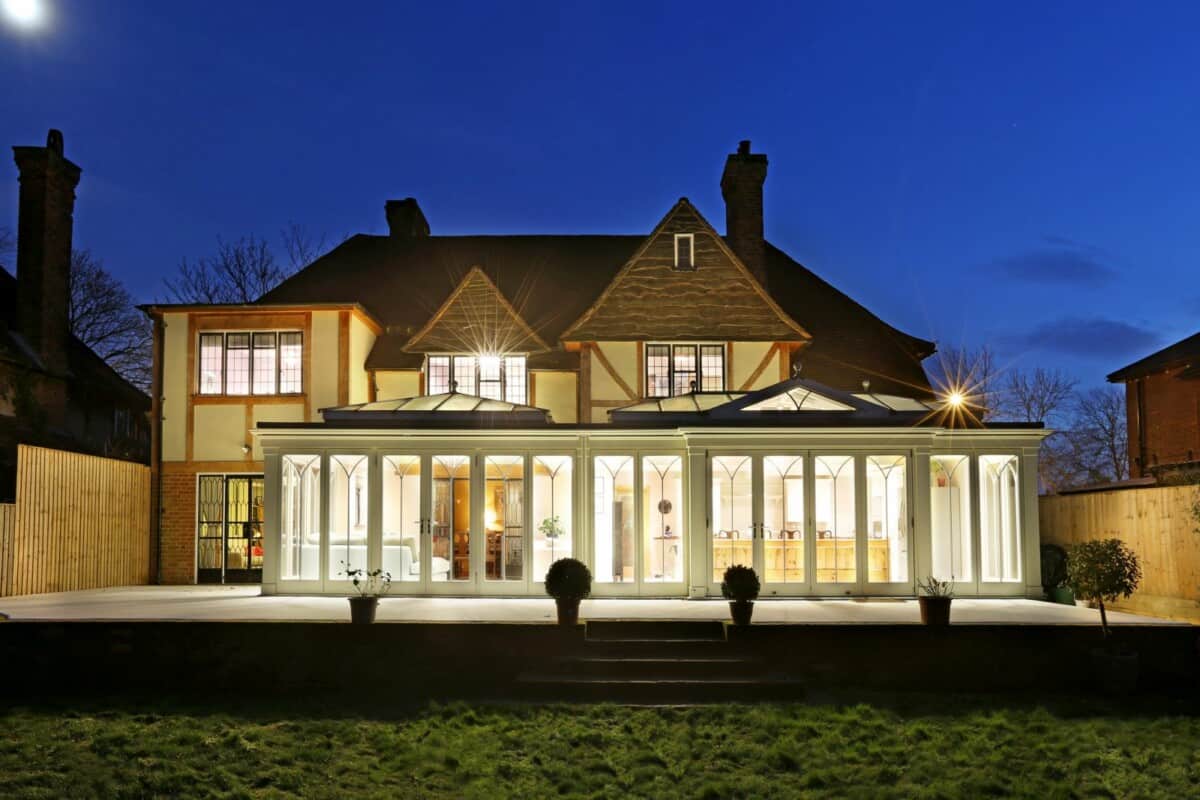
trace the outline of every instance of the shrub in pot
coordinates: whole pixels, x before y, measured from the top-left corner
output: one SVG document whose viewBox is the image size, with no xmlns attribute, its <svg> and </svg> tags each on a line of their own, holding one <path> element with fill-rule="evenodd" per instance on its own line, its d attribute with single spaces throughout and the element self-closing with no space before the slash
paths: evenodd
<svg viewBox="0 0 1200 800">
<path fill-rule="evenodd" d="M 1092 664 L 1099 687 L 1111 693 L 1127 693 L 1136 688 L 1139 670 L 1138 654 L 1122 644 L 1113 641 L 1112 632 L 1108 624 L 1105 603 L 1131 596 L 1140 582 L 1142 575 L 1138 556 L 1119 539 L 1111 539 L 1081 542 L 1072 546 L 1068 553 L 1068 580 L 1078 595 L 1091 601 L 1098 607 L 1100 614 L 1103 645 L 1092 650 Z"/>
<path fill-rule="evenodd" d="M 918 598 L 921 619 L 922 623 L 928 626 L 948 626 L 950 621 L 951 604 L 953 596 L 953 584 L 948 581 L 942 581 L 933 576 L 928 576 L 925 580 L 918 580 L 918 587 L 921 593 Z"/>
<path fill-rule="evenodd" d="M 351 622 L 355 624 L 372 624 L 375 620 L 379 598 L 389 592 L 391 581 L 391 574 L 381 569 L 368 571 L 362 568 L 347 570 L 343 561 L 343 571 L 351 580 L 356 593 L 349 598 L 351 610 Z"/>
<path fill-rule="evenodd" d="M 1066 551 L 1060 545 L 1047 543 L 1041 545 L 1041 570 L 1043 587 L 1047 601 L 1060 604 L 1074 605 L 1074 595 L 1072 590 L 1067 584 L 1067 567 L 1068 559 Z"/>
<path fill-rule="evenodd" d="M 740 565 L 732 565 L 725 570 L 721 586 L 722 595 L 729 601 L 731 615 L 735 625 L 743 626 L 751 624 L 754 602 L 760 593 L 761 585 L 758 576 L 751 567 Z"/>
<path fill-rule="evenodd" d="M 587 566 L 579 560 L 572 558 L 564 558 L 553 562 L 546 574 L 545 587 L 547 594 L 555 599 L 559 624 L 565 626 L 575 626 L 578 622 L 579 602 L 590 594 L 592 576 Z"/>
</svg>

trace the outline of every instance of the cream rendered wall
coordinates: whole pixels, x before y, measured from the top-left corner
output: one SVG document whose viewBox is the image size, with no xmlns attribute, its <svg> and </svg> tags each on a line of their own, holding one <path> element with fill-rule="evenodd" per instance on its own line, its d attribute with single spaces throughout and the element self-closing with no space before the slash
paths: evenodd
<svg viewBox="0 0 1200 800">
<path fill-rule="evenodd" d="M 281 404 L 255 405 L 252 410 L 252 426 L 256 426 L 260 422 L 305 422 L 305 407 L 302 400 L 294 404 Z M 257 441 L 254 441 L 252 456 L 254 460 L 259 461 L 263 460 L 263 453 Z"/>
<path fill-rule="evenodd" d="M 774 344 L 770 342 L 734 342 L 732 364 L 730 370 L 728 387 L 730 391 L 764 388 L 779 382 L 780 368 L 780 358 L 786 358 L 786 353 L 782 350 L 773 357 L 770 362 L 750 386 L 746 387 L 744 385 L 761 363 Z"/>
<path fill-rule="evenodd" d="M 635 342 L 597 342 L 594 347 L 599 349 L 620 378 L 636 393 L 638 381 L 637 346 Z M 618 400 L 630 403 L 634 402 L 613 378 L 594 352 L 591 357 L 591 396 L 593 400 Z"/>
<path fill-rule="evenodd" d="M 554 423 L 573 423 L 577 421 L 577 390 L 578 378 L 576 372 L 565 372 L 535 371 L 530 374 L 536 394 L 533 402 L 537 407 L 549 410 Z"/>
<path fill-rule="evenodd" d="M 311 368 L 310 384 L 311 388 L 311 407 L 315 415 L 318 409 L 338 405 L 338 358 L 339 354 L 338 333 L 339 328 L 337 311 L 313 311 L 312 317 Z"/>
<path fill-rule="evenodd" d="M 351 315 L 349 329 L 348 402 L 352 404 L 369 402 L 369 375 L 364 365 L 376 339 L 374 332 L 357 316 Z"/>
<path fill-rule="evenodd" d="M 188 331 L 188 316 L 182 313 L 163 314 L 164 332 L 163 350 L 162 461 L 184 461 L 186 457 L 187 411 L 189 377 L 187 373 Z"/>
<path fill-rule="evenodd" d="M 243 402 L 235 405 L 215 404 L 196 405 L 193 409 L 195 434 L 193 444 L 193 459 L 199 461 L 239 461 L 245 458 L 242 448 L 249 440 L 246 422 L 246 410 Z"/>
<path fill-rule="evenodd" d="M 399 399 L 420 396 L 420 380 L 421 372 L 417 370 L 406 370 L 404 371 L 379 371 L 375 372 L 376 388 L 376 400 L 382 400 Z"/>
</svg>

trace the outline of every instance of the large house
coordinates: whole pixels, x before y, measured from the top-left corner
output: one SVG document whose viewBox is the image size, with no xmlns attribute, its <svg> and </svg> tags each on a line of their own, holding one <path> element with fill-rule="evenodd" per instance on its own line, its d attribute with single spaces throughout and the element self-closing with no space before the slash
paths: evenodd
<svg viewBox="0 0 1200 800">
<path fill-rule="evenodd" d="M 959 407 L 935 395 L 921 364 L 935 346 L 890 326 L 765 240 L 762 211 L 767 159 L 744 142 L 725 164 L 726 236 L 719 235 L 691 202 L 681 197 L 645 235 L 435 236 L 414 198 L 386 203 L 387 235 L 355 235 L 252 304 L 233 306 L 152 305 L 156 329 L 161 578 L 168 582 L 261 581 L 265 593 L 345 593 L 348 569 L 381 567 L 391 573 L 394 593 L 515 596 L 538 593 L 550 562 L 570 554 L 590 564 L 596 596 L 718 596 L 722 571 L 733 562 L 756 566 L 768 596 L 912 595 L 927 574 L 953 580 L 959 595 L 1040 595 L 1036 487 L 1040 425 L 963 425 Z"/>
<path fill-rule="evenodd" d="M 80 168 L 64 156 L 62 133 L 51 129 L 45 146 L 13 147 L 20 180 L 17 235 L 16 276 L 0 267 L 0 501 L 11 501 L 16 485 L 17 444 L 29 444 L 144 462 L 149 460 L 149 397 L 118 374 L 69 329 L 70 278 L 75 190 L 81 175 Z"/>
<path fill-rule="evenodd" d="M 1134 478 L 1151 477 L 1194 479 L 1200 472 L 1200 332 L 1151 354 L 1108 375 L 1109 382 L 1125 384 L 1130 477 Z"/>
</svg>

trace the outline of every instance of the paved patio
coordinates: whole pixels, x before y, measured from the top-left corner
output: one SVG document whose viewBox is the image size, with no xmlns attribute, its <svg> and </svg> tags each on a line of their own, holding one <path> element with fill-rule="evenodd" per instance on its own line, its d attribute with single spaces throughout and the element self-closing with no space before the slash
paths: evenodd
<svg viewBox="0 0 1200 800">
<path fill-rule="evenodd" d="M 288 597 L 260 595 L 258 587 L 130 587 L 49 594 L 0 599 L 0 612 L 15 620 L 163 620 L 192 621 L 342 621 L 348 617 L 348 605 L 342 597 Z M 549 599 L 436 598 L 387 597 L 380 603 L 378 620 L 394 622 L 543 622 L 555 619 L 554 603 Z M 915 600 L 759 600 L 754 617 L 756 623 L 829 624 L 919 624 L 919 610 Z M 954 600 L 952 619 L 956 623 L 1010 625 L 1061 625 L 1100 624 L 1098 611 L 1023 599 L 959 599 Z M 728 619 L 728 606 L 722 601 L 593 599 L 582 602 L 582 619 Z M 1118 625 L 1181 625 L 1185 623 L 1110 611 L 1109 622 Z"/>
</svg>

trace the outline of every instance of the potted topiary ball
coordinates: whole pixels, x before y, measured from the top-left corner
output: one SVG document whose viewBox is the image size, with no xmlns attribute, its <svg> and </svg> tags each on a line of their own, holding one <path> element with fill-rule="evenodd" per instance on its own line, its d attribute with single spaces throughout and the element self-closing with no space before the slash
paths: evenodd
<svg viewBox="0 0 1200 800">
<path fill-rule="evenodd" d="M 1092 650 L 1091 655 L 1096 679 L 1101 689 L 1114 694 L 1129 693 L 1136 688 L 1139 670 L 1138 654 L 1125 646 L 1112 641 L 1112 633 L 1107 621 L 1105 602 L 1130 597 L 1140 582 L 1142 576 L 1138 556 L 1119 539 L 1080 542 L 1069 549 L 1067 568 L 1069 582 L 1079 596 L 1092 601 L 1100 611 L 1103 646 Z"/>
<path fill-rule="evenodd" d="M 760 593 L 761 585 L 758 576 L 751 567 L 740 565 L 732 565 L 726 569 L 721 586 L 722 595 L 728 600 L 733 623 L 739 626 L 745 626 L 750 624 L 753 612 L 754 601 Z"/>
<path fill-rule="evenodd" d="M 1056 544 L 1046 543 L 1041 545 L 1041 570 L 1043 587 L 1047 600 L 1054 603 L 1068 605 L 1074 605 L 1074 595 L 1071 588 L 1067 584 L 1067 553 L 1062 547 Z"/>
<path fill-rule="evenodd" d="M 577 625 L 580 601 L 590 594 L 592 576 L 587 566 L 580 561 L 572 558 L 564 558 L 556 561 L 550 566 L 545 579 L 545 587 L 547 594 L 555 599 L 559 625 L 567 626 Z"/>
<path fill-rule="evenodd" d="M 924 625 L 941 627 L 948 626 L 950 622 L 950 614 L 953 595 L 953 584 L 948 581 L 942 581 L 931 575 L 922 581 L 918 581 L 918 587 L 921 592 L 918 599 L 921 621 Z"/>
</svg>

